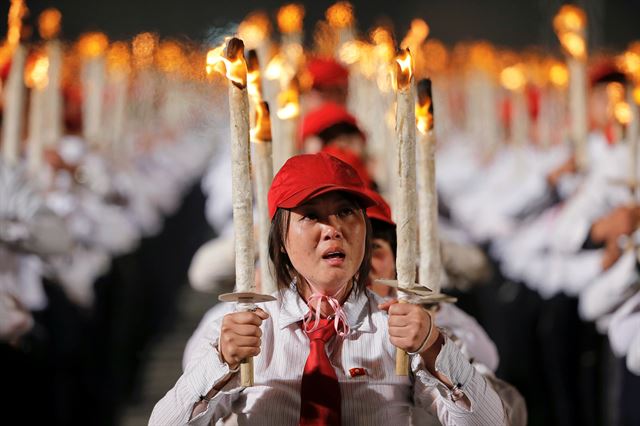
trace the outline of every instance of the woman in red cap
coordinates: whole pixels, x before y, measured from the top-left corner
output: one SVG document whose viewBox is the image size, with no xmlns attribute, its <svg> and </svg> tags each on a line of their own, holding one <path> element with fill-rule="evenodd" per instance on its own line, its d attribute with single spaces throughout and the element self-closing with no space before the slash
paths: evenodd
<svg viewBox="0 0 640 426">
<path fill-rule="evenodd" d="M 366 289 L 370 262 L 371 226 L 364 209 L 375 204 L 355 170 L 335 157 L 321 153 L 296 156 L 287 161 L 275 177 L 269 192 L 269 210 L 272 218 L 270 252 L 279 286 L 277 301 L 266 303 L 254 312 L 233 312 L 218 320 L 204 338 L 176 384 L 154 408 L 149 424 L 208 424 L 236 412 L 239 424 L 280 425 L 396 425 L 409 424 L 413 404 L 431 411 L 443 424 L 468 425 L 505 424 L 504 408 L 499 397 L 451 341 L 438 331 L 429 312 L 414 304 L 379 304 L 383 301 Z M 255 385 L 248 388 L 240 387 L 238 370 L 241 360 L 254 355 Z M 395 348 L 409 351 L 411 359 L 410 376 L 395 375 Z"/>
</svg>

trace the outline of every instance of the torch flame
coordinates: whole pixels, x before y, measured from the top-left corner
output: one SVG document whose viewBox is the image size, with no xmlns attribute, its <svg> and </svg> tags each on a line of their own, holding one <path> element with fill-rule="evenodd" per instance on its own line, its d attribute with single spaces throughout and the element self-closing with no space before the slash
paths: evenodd
<svg viewBox="0 0 640 426">
<path fill-rule="evenodd" d="M 629 49 L 622 54 L 619 58 L 618 61 L 621 68 L 630 75 L 636 77 L 636 78 L 640 77 L 640 53 L 633 50 Z"/>
<path fill-rule="evenodd" d="M 298 33 L 302 31 L 302 24 L 305 13 L 304 6 L 297 4 L 288 4 L 283 6 L 278 10 L 277 17 L 278 27 L 281 33 L 289 34 L 290 33 Z"/>
<path fill-rule="evenodd" d="M 274 55 L 267 65 L 265 72 L 265 77 L 269 80 L 279 80 L 281 85 L 282 86 L 286 86 L 291 80 L 295 75 L 295 71 L 291 65 L 286 59 L 284 54 L 280 52 Z"/>
<path fill-rule="evenodd" d="M 48 8 L 43 11 L 40 15 L 38 20 L 39 32 L 42 38 L 46 40 L 53 39 L 59 34 L 61 21 L 62 16 L 60 11 L 54 8 Z"/>
<path fill-rule="evenodd" d="M 107 36 L 103 33 L 97 32 L 90 32 L 92 33 L 87 33 L 81 36 L 77 43 L 77 48 L 82 57 L 92 59 L 90 58 L 95 58 L 103 54 L 107 48 L 109 43 Z"/>
<path fill-rule="evenodd" d="M 606 85 L 606 92 L 608 96 L 609 101 L 611 105 L 615 105 L 619 103 L 624 101 L 625 93 L 625 89 L 623 84 L 619 82 L 612 82 Z"/>
<path fill-rule="evenodd" d="M 243 40 L 247 49 L 255 49 L 268 37 L 271 31 L 271 26 L 268 15 L 261 11 L 254 12 L 249 15 L 242 21 L 238 27 L 238 37 Z"/>
<path fill-rule="evenodd" d="M 178 72 L 186 66 L 186 60 L 182 48 L 178 42 L 172 41 L 163 41 L 160 45 L 157 51 L 156 58 L 158 66 L 160 69 L 168 73 Z"/>
<path fill-rule="evenodd" d="M 25 73 L 24 78 L 26 86 L 30 88 L 42 90 L 48 85 L 48 75 L 49 61 L 47 56 L 42 53 L 38 53 L 36 57 L 32 60 L 28 62 L 25 68 Z"/>
<path fill-rule="evenodd" d="M 277 112 L 277 117 L 283 120 L 290 119 L 294 118 L 298 116 L 300 111 L 299 104 L 299 95 L 297 86 L 293 80 L 286 90 L 282 91 L 278 96 L 278 100 L 279 108 Z"/>
<path fill-rule="evenodd" d="M 110 47 L 107 53 L 107 62 L 110 69 L 118 71 L 127 72 L 130 70 L 130 52 L 127 43 L 123 42 L 114 42 Z"/>
<path fill-rule="evenodd" d="M 399 46 L 403 48 L 409 47 L 414 48 L 419 45 L 423 43 L 428 36 L 430 30 L 428 24 L 422 19 L 417 18 L 412 20 L 410 28 L 407 34 Z"/>
<path fill-rule="evenodd" d="M 28 10 L 25 5 L 23 0 L 11 0 L 11 4 L 8 15 L 8 20 L 7 43 L 11 46 L 15 46 L 19 44 L 21 36 L 22 26 L 22 19 L 28 14 Z"/>
<path fill-rule="evenodd" d="M 214 71 L 222 73 L 238 88 L 243 89 L 247 87 L 247 65 L 244 56 L 244 44 L 239 38 L 232 38 L 227 41 L 225 50 L 223 55 L 221 47 L 215 48 L 209 51 L 207 55 L 206 68 L 208 74 Z M 224 71 L 218 64 L 222 64 Z"/>
<path fill-rule="evenodd" d="M 443 43 L 438 40 L 430 39 L 423 46 L 423 56 L 424 56 L 427 69 L 433 72 L 442 72 L 446 68 L 449 56 L 446 48 Z"/>
<path fill-rule="evenodd" d="M 523 89 L 526 83 L 526 79 L 522 64 L 517 64 L 515 65 L 506 67 L 501 71 L 500 75 L 500 79 L 502 86 L 511 91 L 519 91 Z"/>
<path fill-rule="evenodd" d="M 628 125 L 632 120 L 632 112 L 630 106 L 627 102 L 622 101 L 615 104 L 613 112 L 615 119 L 622 125 Z"/>
<path fill-rule="evenodd" d="M 396 72 L 395 79 L 395 86 L 396 90 L 404 90 L 408 88 L 413 77 L 413 60 L 409 49 L 402 49 L 395 59 L 395 65 Z"/>
<path fill-rule="evenodd" d="M 145 32 L 135 36 L 132 42 L 132 52 L 137 68 L 144 68 L 153 64 L 153 56 L 157 42 L 157 38 L 153 33 Z"/>
<path fill-rule="evenodd" d="M 584 10 L 574 5 L 563 5 L 553 19 L 553 26 L 557 34 L 568 32 L 578 33 L 583 31 L 586 26 L 587 20 Z"/>
<path fill-rule="evenodd" d="M 388 62 L 392 61 L 395 55 L 395 45 L 392 33 L 388 28 L 382 27 L 377 27 L 371 32 L 370 37 L 374 44 L 374 53 L 381 62 Z"/>
<path fill-rule="evenodd" d="M 354 18 L 353 13 L 353 7 L 350 2 L 344 1 L 340 1 L 329 7 L 326 11 L 325 16 L 331 27 L 339 29 L 349 27 L 353 25 Z"/>
<path fill-rule="evenodd" d="M 250 130 L 250 140 L 253 142 L 268 142 L 272 140 L 269 108 L 267 103 L 263 101 L 256 104 L 256 112 L 255 127 Z"/>
<path fill-rule="evenodd" d="M 422 79 L 418 84 L 418 100 L 416 104 L 416 120 L 417 128 L 424 136 L 433 129 L 433 109 L 431 85 L 430 79 Z"/>
<path fill-rule="evenodd" d="M 576 33 L 570 32 L 559 34 L 559 40 L 564 50 L 570 55 L 574 58 L 582 60 L 586 59 L 586 43 L 584 38 L 580 35 Z"/>
<path fill-rule="evenodd" d="M 549 79 L 554 86 L 562 88 L 567 86 L 569 79 L 569 73 L 567 68 L 565 64 L 559 63 L 554 63 L 549 69 Z"/>
</svg>

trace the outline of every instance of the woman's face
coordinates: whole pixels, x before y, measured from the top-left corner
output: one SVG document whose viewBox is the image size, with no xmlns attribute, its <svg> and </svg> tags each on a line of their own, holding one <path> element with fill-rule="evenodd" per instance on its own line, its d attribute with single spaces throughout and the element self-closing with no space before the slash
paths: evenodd
<svg viewBox="0 0 640 426">
<path fill-rule="evenodd" d="M 385 239 L 379 238 L 374 238 L 372 241 L 372 250 L 371 267 L 369 275 L 370 288 L 381 297 L 386 297 L 390 295 L 391 287 L 381 284 L 377 284 L 376 280 L 381 279 L 392 280 L 396 278 L 395 260 L 391 245 Z"/>
<path fill-rule="evenodd" d="M 363 260 L 365 249 L 366 225 L 363 211 L 357 204 L 338 192 L 329 192 L 291 210 L 285 248 L 293 266 L 308 282 L 321 291 L 332 294 L 355 275 Z"/>
</svg>

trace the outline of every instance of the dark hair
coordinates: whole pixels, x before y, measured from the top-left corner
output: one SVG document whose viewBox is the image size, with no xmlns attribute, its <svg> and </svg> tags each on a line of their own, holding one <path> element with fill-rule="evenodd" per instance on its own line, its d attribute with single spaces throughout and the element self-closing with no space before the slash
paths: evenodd
<svg viewBox="0 0 640 426">
<path fill-rule="evenodd" d="M 287 253 L 285 247 L 289 225 L 290 217 L 290 210 L 278 208 L 271 223 L 269 238 L 269 255 L 273 265 L 277 285 L 279 289 L 287 289 L 295 277 L 298 283 L 304 282 L 301 275 L 295 270 Z M 371 223 L 366 214 L 365 209 L 361 208 L 366 227 L 365 248 L 362 262 L 355 276 L 354 291 L 362 290 L 366 287 L 371 263 L 371 246 L 372 230 Z"/>
<path fill-rule="evenodd" d="M 381 239 L 389 243 L 393 253 L 395 259 L 397 252 L 397 241 L 396 228 L 392 225 L 388 223 L 381 220 L 375 219 L 370 219 L 371 224 L 372 228 L 372 239 Z"/>
<path fill-rule="evenodd" d="M 323 144 L 328 144 L 339 136 L 342 135 L 347 135 L 356 134 L 360 135 L 361 133 L 357 126 L 346 122 L 339 122 L 319 132 L 317 136 L 322 140 Z"/>
</svg>

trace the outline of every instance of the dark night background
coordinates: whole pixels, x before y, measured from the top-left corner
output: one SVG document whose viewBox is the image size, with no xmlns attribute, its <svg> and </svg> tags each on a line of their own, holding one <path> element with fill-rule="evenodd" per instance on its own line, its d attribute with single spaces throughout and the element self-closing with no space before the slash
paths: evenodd
<svg viewBox="0 0 640 426">
<path fill-rule="evenodd" d="M 431 36 L 449 43 L 465 40 L 484 39 L 502 46 L 518 48 L 529 45 L 536 45 L 555 50 L 557 43 L 551 25 L 552 17 L 564 2 L 560 0 L 435 0 L 410 1 L 353 0 L 360 30 L 367 29 L 386 16 L 394 22 L 397 34 L 404 34 L 412 18 L 421 16 L 431 26 Z M 102 30 L 115 39 L 124 39 L 142 31 L 156 31 L 162 36 L 185 37 L 203 41 L 210 26 L 221 26 L 240 21 L 249 11 L 263 9 L 274 14 L 278 7 L 291 2 L 274 0 L 249 1 L 189 0 L 161 0 L 151 1 L 129 0 L 40 0 L 26 2 L 32 14 L 32 23 L 43 8 L 54 6 L 63 13 L 63 36 L 72 39 L 86 30 Z M 585 8 L 589 17 L 589 40 L 592 48 L 624 49 L 629 41 L 640 38 L 640 27 L 637 22 L 640 15 L 640 0 L 582 0 L 575 3 Z M 317 20 L 323 17 L 324 10 L 335 2 L 330 0 L 300 2 L 306 6 L 305 26 L 308 32 Z M 9 6 L 9 0 L 2 0 L 0 15 L 5 17 Z M 6 33 L 6 19 L 0 23 L 0 33 Z"/>
</svg>

